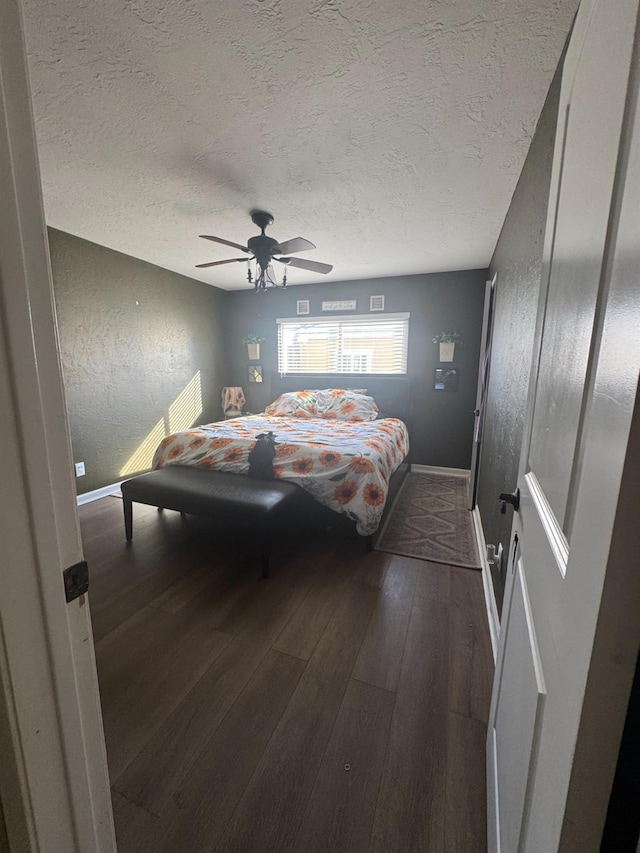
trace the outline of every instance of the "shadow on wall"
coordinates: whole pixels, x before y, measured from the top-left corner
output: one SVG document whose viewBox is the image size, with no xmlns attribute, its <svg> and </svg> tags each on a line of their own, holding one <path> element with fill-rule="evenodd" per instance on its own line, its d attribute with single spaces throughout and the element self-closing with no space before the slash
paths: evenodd
<svg viewBox="0 0 640 853">
<path fill-rule="evenodd" d="M 198 370 L 182 391 L 169 406 L 167 411 L 145 436 L 133 453 L 127 460 L 119 472 L 120 477 L 127 476 L 150 469 L 152 460 L 156 447 L 165 436 L 188 428 L 196 423 L 203 411 L 203 406 L 201 380 L 201 372 Z"/>
</svg>

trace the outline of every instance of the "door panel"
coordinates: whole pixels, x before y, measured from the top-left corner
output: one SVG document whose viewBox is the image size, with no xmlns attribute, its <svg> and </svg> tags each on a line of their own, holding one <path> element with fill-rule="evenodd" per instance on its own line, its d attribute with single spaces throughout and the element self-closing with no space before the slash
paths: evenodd
<svg viewBox="0 0 640 853">
<path fill-rule="evenodd" d="M 504 685 L 495 709 L 492 737 L 495 744 L 496 774 L 495 787 L 501 807 L 495 821 L 499 827 L 500 850 L 517 852 L 522 828 L 525 821 L 526 794 L 532 768 L 535 764 L 535 748 L 542 723 L 546 690 L 522 561 L 519 555 L 516 559 L 509 593 L 508 622 L 509 637 L 502 663 L 502 677 Z"/>
</svg>

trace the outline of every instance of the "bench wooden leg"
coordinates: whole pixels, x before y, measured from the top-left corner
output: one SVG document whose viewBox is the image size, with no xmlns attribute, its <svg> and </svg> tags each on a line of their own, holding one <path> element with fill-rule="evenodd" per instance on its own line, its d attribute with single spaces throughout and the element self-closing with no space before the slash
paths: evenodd
<svg viewBox="0 0 640 853">
<path fill-rule="evenodd" d="M 126 539 L 128 542 L 132 541 L 133 536 L 132 513 L 132 501 L 123 496 L 124 519 Z"/>
</svg>

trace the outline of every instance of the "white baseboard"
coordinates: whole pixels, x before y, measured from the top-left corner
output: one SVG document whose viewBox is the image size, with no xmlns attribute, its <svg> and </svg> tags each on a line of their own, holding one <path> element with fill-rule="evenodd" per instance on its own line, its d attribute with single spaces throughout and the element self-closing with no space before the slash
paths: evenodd
<svg viewBox="0 0 640 853">
<path fill-rule="evenodd" d="M 468 479 L 470 475 L 470 469 L 451 468 L 418 464 L 411 464 L 411 472 L 423 473 L 442 474 L 451 476 L 455 476 Z"/>
<path fill-rule="evenodd" d="M 80 506 L 113 494 L 120 494 L 120 486 L 123 481 L 118 481 L 117 483 L 111 484 L 89 492 L 87 492 L 77 496 L 77 505 Z"/>
<path fill-rule="evenodd" d="M 476 543 L 482 567 L 482 579 L 494 661 L 495 664 L 497 657 L 498 643 L 500 631 L 500 624 L 495 594 L 486 552 L 486 544 L 479 509 L 477 505 L 472 512 L 473 523 L 476 539 Z"/>
</svg>

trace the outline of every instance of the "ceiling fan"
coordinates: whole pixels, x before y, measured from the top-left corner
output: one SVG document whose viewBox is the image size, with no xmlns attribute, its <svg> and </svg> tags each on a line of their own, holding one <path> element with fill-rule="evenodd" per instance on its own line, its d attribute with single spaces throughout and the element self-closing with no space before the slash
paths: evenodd
<svg viewBox="0 0 640 853">
<path fill-rule="evenodd" d="M 275 239 L 266 235 L 264 230 L 275 221 L 273 215 L 265 211 L 253 210 L 250 218 L 261 230 L 261 234 L 249 238 L 246 246 L 214 236 L 200 234 L 202 238 L 241 250 L 250 256 L 211 262 L 196 265 L 197 268 L 206 268 L 231 263 L 256 261 L 256 269 L 255 278 L 249 267 L 247 278 L 254 285 L 256 291 L 262 291 L 270 287 L 286 287 L 287 280 L 285 270 L 281 284 L 277 282 L 271 262 L 276 261 L 285 265 L 323 274 L 327 274 L 333 269 L 332 265 L 304 259 L 292 258 L 290 254 L 316 248 L 314 244 L 304 238 L 298 237 L 280 243 Z"/>
</svg>

